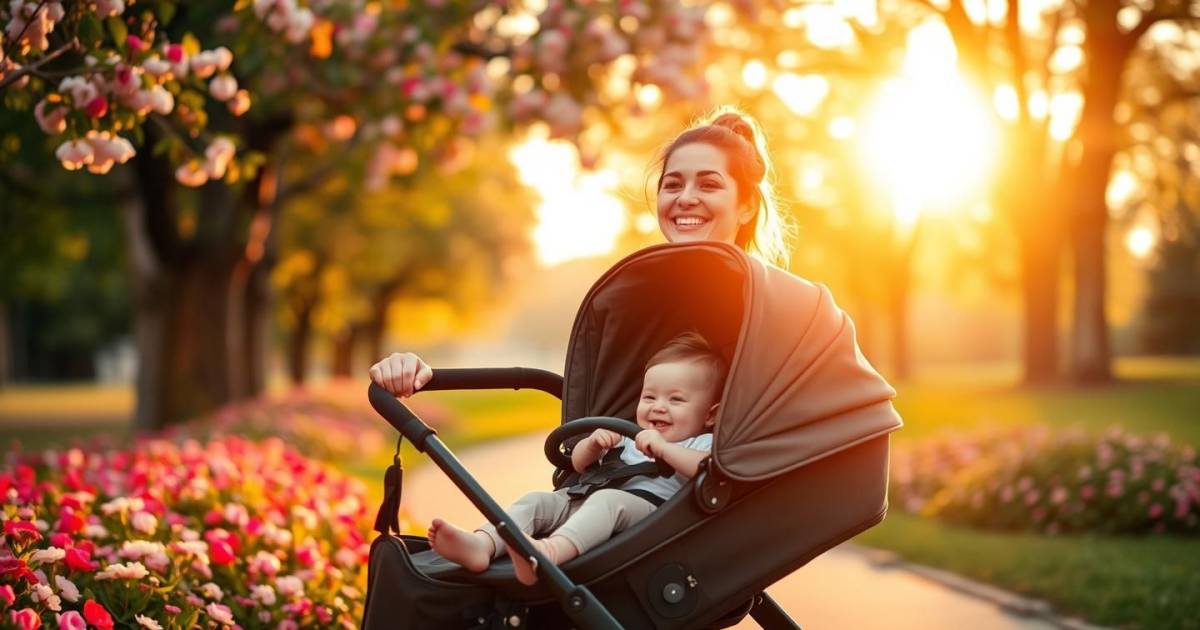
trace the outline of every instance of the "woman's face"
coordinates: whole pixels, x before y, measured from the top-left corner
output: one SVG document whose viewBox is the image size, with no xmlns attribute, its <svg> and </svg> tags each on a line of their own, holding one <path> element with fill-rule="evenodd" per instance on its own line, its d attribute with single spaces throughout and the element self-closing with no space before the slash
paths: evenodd
<svg viewBox="0 0 1200 630">
<path fill-rule="evenodd" d="M 657 213 L 660 229 L 669 242 L 720 241 L 733 244 L 739 228 L 754 216 L 748 204 L 739 207 L 737 183 L 729 173 L 726 155 L 718 148 L 704 142 L 693 142 L 676 148 L 667 160 L 657 197 Z"/>
</svg>

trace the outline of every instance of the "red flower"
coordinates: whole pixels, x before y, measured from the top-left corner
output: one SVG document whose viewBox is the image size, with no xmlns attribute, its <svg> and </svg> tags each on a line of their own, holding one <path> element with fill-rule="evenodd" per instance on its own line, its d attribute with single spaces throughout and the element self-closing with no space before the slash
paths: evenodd
<svg viewBox="0 0 1200 630">
<path fill-rule="evenodd" d="M 108 103 L 104 96 L 97 96 L 85 106 L 85 113 L 92 118 L 101 118 L 108 112 Z"/>
<path fill-rule="evenodd" d="M 66 550 L 65 562 L 70 569 L 77 571 L 95 571 L 98 567 L 98 563 L 91 561 L 91 551 L 80 547 L 77 547 Z"/>
<path fill-rule="evenodd" d="M 58 547 L 63 549 L 67 549 L 74 546 L 72 538 L 67 533 L 57 532 L 49 535 L 49 541 L 52 546 Z"/>
<path fill-rule="evenodd" d="M 2 601 L 5 606 L 12 605 L 15 601 L 16 596 L 12 586 L 7 584 L 0 587 L 0 601 Z"/>
<path fill-rule="evenodd" d="M 167 49 L 166 56 L 169 61 L 173 63 L 179 63 L 183 61 L 184 57 L 184 51 L 181 45 L 177 44 L 171 44 Z"/>
<path fill-rule="evenodd" d="M 10 576 L 14 580 L 23 578 L 28 582 L 32 584 L 37 582 L 37 578 L 29 568 L 25 561 L 18 558 L 9 558 L 7 559 L 0 559 L 0 576 Z"/>
<path fill-rule="evenodd" d="M 84 616 L 88 623 L 94 626 L 100 630 L 113 630 L 114 623 L 112 617 L 104 607 L 93 600 L 89 599 L 84 605 Z"/>
<path fill-rule="evenodd" d="M 236 560 L 236 556 L 231 546 L 227 543 L 221 540 L 210 542 L 209 556 L 212 564 L 220 566 L 233 564 Z"/>
<path fill-rule="evenodd" d="M 85 522 L 74 510 L 68 507 L 64 507 L 57 525 L 56 529 L 60 532 L 68 534 L 74 534 L 79 532 L 84 528 Z"/>
<path fill-rule="evenodd" d="M 28 540 L 39 541 L 42 537 L 35 524 L 29 521 L 10 520 L 5 522 L 4 527 L 4 533 L 8 536 L 18 541 Z"/>
</svg>

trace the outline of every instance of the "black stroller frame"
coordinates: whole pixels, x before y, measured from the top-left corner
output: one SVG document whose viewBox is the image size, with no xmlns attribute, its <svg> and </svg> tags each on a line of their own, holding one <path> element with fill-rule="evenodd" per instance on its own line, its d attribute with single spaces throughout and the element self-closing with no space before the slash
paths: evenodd
<svg viewBox="0 0 1200 630">
<path fill-rule="evenodd" d="M 536 389 L 562 400 L 562 423 L 548 437 L 544 453 L 556 467 L 553 487 L 563 489 L 579 478 L 568 461 L 572 437 L 601 426 L 632 437 L 641 429 L 633 422 L 645 360 L 680 330 L 696 329 L 727 359 L 729 367 L 715 424 L 713 451 L 682 489 L 646 517 L 561 567 L 547 561 L 427 424 L 386 390 L 371 384 L 368 395 L 374 409 L 441 469 L 496 529 L 504 543 L 535 565 L 540 580 L 531 587 L 517 583 L 507 556 L 475 574 L 439 556 L 424 537 L 400 535 L 397 513 L 403 484 L 399 450 L 385 481 L 388 490 L 374 528 L 380 533 L 371 546 L 363 629 L 422 628 L 477 630 L 508 628 L 724 628 L 750 616 L 768 630 L 799 628 L 764 590 L 822 553 L 880 522 L 886 513 L 889 434 L 902 424 L 890 401 L 895 393 L 859 353 L 852 324 L 824 288 L 759 262 L 722 242 L 658 245 L 630 255 L 599 279 L 584 299 L 571 332 L 564 375 L 527 368 L 439 369 L 421 390 Z"/>
<path fill-rule="evenodd" d="M 536 563 L 539 575 L 572 623 L 582 630 L 619 630 L 623 627 L 584 585 L 574 583 L 559 567 L 548 561 L 511 523 L 511 519 L 428 425 L 400 401 L 377 385 L 370 384 L 368 394 L 371 405 L 422 453 L 429 456 L 497 530 L 505 543 Z M 535 389 L 562 398 L 562 377 L 549 371 L 526 368 L 437 369 L 421 391 L 500 389 Z M 801 629 L 765 591 L 759 593 L 741 610 L 732 611 L 738 620 L 749 613 L 763 628 L 770 630 Z M 683 584 L 668 584 L 663 591 L 666 598 L 682 597 Z M 719 498 L 713 497 L 706 500 L 710 506 L 715 506 Z M 637 426 L 621 419 L 611 419 L 629 425 L 636 430 Z M 547 451 L 555 441 L 553 436 L 547 440 Z M 617 426 L 605 425 L 626 434 Z M 508 624 L 510 618 L 501 620 Z"/>
</svg>

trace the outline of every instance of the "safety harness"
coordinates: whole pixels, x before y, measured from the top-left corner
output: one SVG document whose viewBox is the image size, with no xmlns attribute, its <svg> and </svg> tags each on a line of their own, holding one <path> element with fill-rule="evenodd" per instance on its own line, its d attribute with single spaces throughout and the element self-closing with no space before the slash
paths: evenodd
<svg viewBox="0 0 1200 630">
<path fill-rule="evenodd" d="M 558 487 L 567 487 L 567 494 L 574 499 L 583 498 L 600 489 L 618 487 L 629 479 L 640 476 L 655 477 L 662 476 L 662 470 L 657 462 L 651 461 L 638 464 L 626 464 L 619 456 L 625 447 L 616 447 L 605 453 L 597 462 L 590 466 L 582 473 L 573 473 L 566 476 Z M 647 491 L 636 489 L 631 489 L 626 491 L 659 506 L 664 503 L 664 499 Z"/>
</svg>

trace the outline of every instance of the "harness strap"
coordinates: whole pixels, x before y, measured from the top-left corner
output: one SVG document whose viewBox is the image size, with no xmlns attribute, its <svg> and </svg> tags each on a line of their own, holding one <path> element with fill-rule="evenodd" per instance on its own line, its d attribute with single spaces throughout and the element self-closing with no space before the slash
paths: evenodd
<svg viewBox="0 0 1200 630">
<path fill-rule="evenodd" d="M 398 515 L 402 494 L 403 467 L 400 456 L 400 450 L 403 439 L 401 435 L 397 441 L 397 445 L 392 464 L 386 469 L 384 481 L 385 494 L 378 511 L 375 521 L 374 530 L 385 536 L 391 532 L 400 535 L 400 528 Z"/>
<path fill-rule="evenodd" d="M 598 490 L 618 486 L 631 478 L 641 476 L 654 477 L 659 476 L 659 468 L 657 463 L 652 461 L 638 464 L 627 464 L 619 458 L 623 446 L 606 453 L 603 459 L 578 475 L 578 479 L 567 490 L 568 495 L 574 498 L 585 497 Z M 632 492 L 636 495 L 660 506 L 663 501 L 657 497 L 647 492 Z"/>
</svg>

